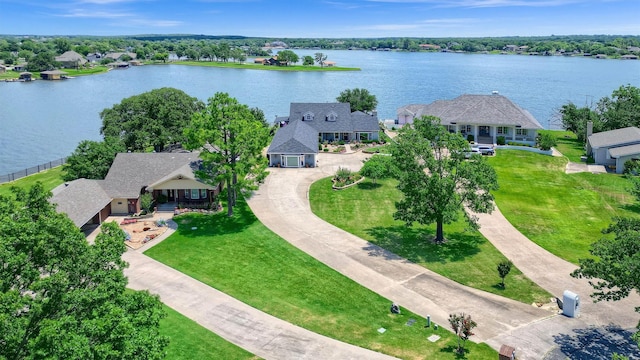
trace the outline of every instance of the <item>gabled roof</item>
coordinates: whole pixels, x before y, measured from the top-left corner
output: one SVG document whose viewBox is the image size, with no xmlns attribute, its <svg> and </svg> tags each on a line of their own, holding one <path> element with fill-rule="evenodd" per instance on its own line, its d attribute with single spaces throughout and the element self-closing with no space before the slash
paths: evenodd
<svg viewBox="0 0 640 360">
<path fill-rule="evenodd" d="M 351 123 L 351 112 L 349 103 L 291 103 L 290 108 L 289 122 L 294 121 L 301 120 L 306 113 L 312 113 L 315 117 L 310 121 L 304 122 L 320 132 L 349 132 L 353 131 Z M 336 121 L 326 121 L 327 117 L 330 112 L 334 112 L 337 117 Z"/>
<path fill-rule="evenodd" d="M 301 154 L 318 153 L 318 131 L 307 124 L 309 121 L 293 120 L 286 125 L 278 129 L 268 149 L 267 153 L 294 154 Z"/>
<path fill-rule="evenodd" d="M 106 193 L 101 186 L 101 180 L 78 179 L 58 186 L 52 191 L 53 195 L 51 199 L 51 203 L 56 204 L 57 211 L 66 213 L 76 226 L 80 227 L 87 223 L 93 216 L 99 212 L 113 200 Z"/>
<path fill-rule="evenodd" d="M 314 115 L 313 120 L 304 120 L 304 123 L 312 127 L 321 133 L 341 132 L 348 133 L 359 131 L 375 131 L 379 130 L 378 120 L 377 115 L 371 115 L 360 112 L 351 112 L 350 103 L 339 103 L 291 103 L 290 108 L 289 122 L 295 121 L 303 119 L 304 115 L 310 113 Z M 328 121 L 330 114 L 337 116 L 335 121 Z"/>
<path fill-rule="evenodd" d="M 440 117 L 442 125 L 455 124 L 488 125 L 499 126 L 518 126 L 524 129 L 541 129 L 543 128 L 537 120 L 527 111 L 523 109 L 504 96 L 498 94 L 486 95 L 474 95 L 464 94 L 452 100 L 438 100 L 428 105 L 416 104 L 404 106 L 398 109 L 397 114 L 415 114 L 415 118 L 425 115 Z"/>
<path fill-rule="evenodd" d="M 613 147 L 617 147 L 636 143 L 640 143 L 640 129 L 636 127 L 628 127 L 626 128 L 618 129 L 591 134 L 588 139 L 589 143 L 592 148 Z"/>
<path fill-rule="evenodd" d="M 195 178 L 194 171 L 198 169 L 201 163 L 197 152 L 190 153 L 118 153 L 111 167 L 104 180 L 103 186 L 107 194 L 112 198 L 138 198 L 143 188 L 145 188 L 179 169 L 185 173 Z"/>
</svg>

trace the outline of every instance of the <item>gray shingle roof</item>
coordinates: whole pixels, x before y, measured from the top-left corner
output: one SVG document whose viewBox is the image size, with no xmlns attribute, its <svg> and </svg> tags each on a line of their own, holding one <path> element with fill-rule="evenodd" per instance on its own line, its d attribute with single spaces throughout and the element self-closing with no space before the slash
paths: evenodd
<svg viewBox="0 0 640 360">
<path fill-rule="evenodd" d="M 640 129 L 636 127 L 628 127 L 625 128 L 601 132 L 592 134 L 588 139 L 589 143 L 592 148 L 610 147 L 614 147 L 632 144 L 635 143 L 640 143 Z"/>
<path fill-rule="evenodd" d="M 294 120 L 289 122 L 289 124 L 278 129 L 268 149 L 267 153 L 290 154 L 301 154 L 318 153 L 318 131 L 301 120 Z"/>
<path fill-rule="evenodd" d="M 199 153 L 194 152 L 190 153 L 118 153 L 104 181 L 103 186 L 107 194 L 113 198 L 138 198 L 142 190 L 147 186 L 156 182 L 168 174 L 180 169 L 190 173 L 187 175 L 194 176 L 193 171 L 197 169 L 200 164 Z"/>
<path fill-rule="evenodd" d="M 51 199 L 51 203 L 56 204 L 57 211 L 66 213 L 76 226 L 80 227 L 87 223 L 93 216 L 99 212 L 113 200 L 106 193 L 101 186 L 102 180 L 77 179 L 71 182 L 60 185 L 52 191 L 53 195 Z"/>
<path fill-rule="evenodd" d="M 519 126 L 524 129 L 541 129 L 543 128 L 537 120 L 527 111 L 521 108 L 506 97 L 497 94 L 487 95 L 474 95 L 464 94 L 452 100 L 438 100 L 428 105 L 418 104 L 406 105 L 397 110 L 398 115 L 409 113 L 419 117 L 425 115 L 429 115 L 439 117 L 443 125 L 456 123 L 460 124 L 481 125 L 506 126 Z"/>
<path fill-rule="evenodd" d="M 322 133 L 327 132 L 352 132 L 353 128 L 351 122 L 351 116 L 350 105 L 347 103 L 291 103 L 290 110 L 289 121 L 302 120 L 304 115 L 308 113 L 313 114 L 313 120 L 304 122 Z M 337 116 L 335 121 L 327 121 L 328 117 L 332 113 Z"/>
<path fill-rule="evenodd" d="M 632 144 L 634 145 L 630 145 L 613 148 L 609 150 L 610 155 L 614 158 L 618 158 L 624 156 L 635 155 L 640 154 L 640 144 Z"/>
<path fill-rule="evenodd" d="M 78 62 L 82 64 L 86 63 L 87 61 L 84 57 L 84 56 L 74 51 L 67 51 L 60 55 L 55 57 L 55 60 L 59 62 Z"/>
</svg>

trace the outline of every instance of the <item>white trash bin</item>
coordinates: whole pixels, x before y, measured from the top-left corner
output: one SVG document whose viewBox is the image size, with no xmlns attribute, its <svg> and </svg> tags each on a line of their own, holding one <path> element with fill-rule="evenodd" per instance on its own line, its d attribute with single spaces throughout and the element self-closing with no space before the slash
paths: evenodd
<svg viewBox="0 0 640 360">
<path fill-rule="evenodd" d="M 579 316 L 580 302 L 578 295 L 566 289 L 563 294 L 563 315 L 574 318 Z"/>
</svg>

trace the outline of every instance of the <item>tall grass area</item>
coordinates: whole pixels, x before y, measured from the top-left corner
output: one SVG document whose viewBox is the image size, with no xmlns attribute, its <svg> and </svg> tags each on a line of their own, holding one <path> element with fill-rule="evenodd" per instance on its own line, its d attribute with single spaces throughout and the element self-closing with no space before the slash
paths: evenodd
<svg viewBox="0 0 640 360">
<path fill-rule="evenodd" d="M 447 241 L 443 244 L 435 244 L 431 241 L 435 236 L 435 225 L 427 226 L 416 225 L 412 227 L 405 226 L 403 222 L 394 220 L 395 202 L 400 200 L 402 195 L 396 188 L 397 180 L 378 180 L 376 185 L 368 180 L 350 188 L 338 191 L 331 190 L 331 178 L 324 178 L 311 185 L 310 198 L 312 211 L 321 218 L 336 226 L 410 260 L 459 283 L 527 303 L 538 301 L 546 301 L 550 295 L 522 274 L 517 268 L 513 267 L 506 279 L 506 287 L 502 289 L 496 268 L 498 263 L 506 259 L 496 248 L 477 231 L 469 231 L 465 222 L 461 221 L 443 227 Z"/>
<path fill-rule="evenodd" d="M 186 317 L 169 307 L 165 305 L 164 308 L 168 316 L 160 321 L 160 334 L 170 337 L 170 342 L 166 349 L 167 355 L 165 359 L 170 360 L 219 359 L 249 360 L 260 359 L 260 358 L 237 346 L 229 342 L 190 319 Z"/>
<path fill-rule="evenodd" d="M 496 156 L 488 159 L 497 171 L 500 189 L 494 193 L 497 204 L 507 219 L 527 237 L 549 251 L 562 258 L 576 264 L 580 258 L 590 257 L 588 251 L 591 243 L 602 237 L 601 231 L 609 225 L 615 216 L 636 216 L 640 208 L 628 191 L 630 184 L 628 179 L 616 174 L 597 174 L 587 173 L 565 174 L 567 159 L 514 150 L 499 150 Z"/>
<path fill-rule="evenodd" d="M 444 323 L 438 330 L 424 328 L 424 319 L 404 309 L 401 315 L 394 315 L 389 312 L 390 301 L 363 287 L 326 266 L 274 234 L 258 221 L 244 201 L 239 201 L 231 219 L 223 213 L 213 215 L 187 214 L 175 219 L 179 225 L 178 230 L 165 240 L 144 253 L 247 304 L 286 321 L 338 340 L 405 359 L 455 359 L 455 338 Z M 495 358 L 497 353 L 485 344 L 473 344 L 469 344 L 469 358 Z M 433 344 L 425 339 L 434 332 L 443 338 Z M 406 326 L 408 319 L 417 319 L 415 326 Z M 377 331 L 381 327 L 387 330 L 382 334 Z"/>
</svg>

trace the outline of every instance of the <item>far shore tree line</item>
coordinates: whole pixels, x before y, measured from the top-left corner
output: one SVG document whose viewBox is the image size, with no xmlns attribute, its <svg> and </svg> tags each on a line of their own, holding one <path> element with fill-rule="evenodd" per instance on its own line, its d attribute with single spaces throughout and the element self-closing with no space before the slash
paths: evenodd
<svg viewBox="0 0 640 360">
<path fill-rule="evenodd" d="M 105 54 L 111 52 L 135 53 L 137 59 L 142 60 L 167 62 L 172 54 L 179 58 L 194 61 L 244 62 L 248 57 L 258 56 L 263 57 L 277 54 L 291 60 L 292 53 L 298 57 L 292 50 L 301 49 L 317 50 L 320 54 L 326 50 L 367 49 L 379 49 L 399 51 L 445 51 L 475 53 L 504 52 L 549 55 L 565 54 L 588 55 L 603 54 L 614 59 L 626 55 L 640 55 L 640 36 L 588 35 L 533 37 L 461 38 L 386 38 L 316 39 L 294 38 L 288 39 L 256 38 L 236 36 L 171 35 L 99 37 L 95 36 L 70 36 L 66 37 L 10 36 L 0 36 L 0 62 L 9 65 L 27 61 L 27 71 L 42 71 L 56 68 L 55 56 L 71 50 L 85 56 L 89 54 Z M 303 65 L 313 65 L 313 60 L 322 67 L 324 61 L 310 56 L 306 56 L 291 63 L 302 61 Z M 113 60 L 108 59 L 100 61 L 107 63 Z M 132 60 L 124 56 L 123 61 Z"/>
</svg>

